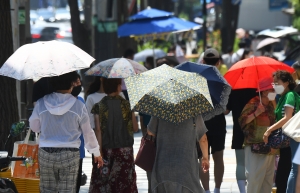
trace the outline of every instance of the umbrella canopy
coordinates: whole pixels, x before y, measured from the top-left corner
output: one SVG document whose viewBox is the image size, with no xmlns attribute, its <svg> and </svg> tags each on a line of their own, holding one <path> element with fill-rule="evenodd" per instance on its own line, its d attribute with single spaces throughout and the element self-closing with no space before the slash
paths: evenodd
<svg viewBox="0 0 300 193">
<path fill-rule="evenodd" d="M 166 17 L 174 15 L 173 13 L 164 11 L 162 10 L 160 10 L 148 7 L 148 8 L 142 11 L 141 11 L 134 15 L 129 18 L 132 20 L 145 19 L 149 19 L 161 17 Z"/>
<path fill-rule="evenodd" d="M 299 33 L 297 29 L 292 27 L 282 26 L 276 26 L 275 28 L 271 29 L 267 29 L 262 31 L 257 34 L 258 38 L 260 36 L 266 36 L 274 38 L 280 38 L 288 35 L 295 34 Z"/>
<path fill-rule="evenodd" d="M 176 124 L 203 113 L 206 113 L 213 110 L 212 103 L 209 92 L 206 79 L 198 74 L 186 72 L 172 68 L 164 64 L 164 65 L 132 77 L 125 79 L 126 84 L 131 106 L 132 109 Z"/>
<path fill-rule="evenodd" d="M 15 51 L 8 59 L 0 69 L 0 75 L 7 76 L 18 80 L 33 79 L 38 79 L 42 77 L 48 77 L 61 75 L 70 72 L 90 67 L 90 65 L 95 59 L 82 50 L 76 46 L 72 44 L 53 40 L 54 41 L 47 41 L 28 44 L 24 45 Z"/>
<path fill-rule="evenodd" d="M 147 71 L 147 69 L 142 65 L 132 60 L 123 58 L 115 58 L 107 60 L 106 60 L 99 63 L 94 66 L 87 71 L 86 70 L 85 75 L 94 76 L 100 76 L 108 78 L 125 78 Z"/>
<path fill-rule="evenodd" d="M 231 91 L 231 87 L 230 86 L 220 73 L 218 69 L 216 67 L 204 64 L 200 64 L 189 62 L 185 62 L 174 68 L 181 70 L 190 72 L 194 72 L 199 74 L 207 79 L 208 86 L 211 98 L 213 103 L 214 109 L 213 111 L 203 114 L 203 118 L 204 120 L 208 120 L 217 115 L 224 113 L 226 110 L 226 106 L 228 102 L 229 95 Z"/>
<path fill-rule="evenodd" d="M 140 19 L 129 22 L 122 25 L 118 28 L 118 36 L 121 37 L 134 36 L 138 36 L 150 34 L 168 33 L 171 32 L 182 31 L 195 30 L 200 28 L 200 25 L 192 22 L 188 21 L 173 16 L 171 17 L 162 17 L 150 19 Z"/>
<path fill-rule="evenodd" d="M 233 65 L 224 76 L 233 89 L 254 88 L 258 89 L 258 80 L 262 78 L 269 77 L 271 77 L 274 72 L 278 70 L 285 70 L 291 73 L 295 70 L 294 69 L 283 63 L 268 57 L 264 57 L 260 56 L 261 57 L 254 57 L 247 59 L 242 60 Z"/>
<path fill-rule="evenodd" d="M 137 61 L 145 62 L 147 57 L 150 56 L 154 57 L 153 56 L 153 49 L 148 49 L 141 51 L 134 55 L 134 60 Z M 156 58 L 161 58 L 165 56 L 166 56 L 166 54 L 163 50 L 159 49 L 155 49 L 154 52 L 155 59 Z"/>
<path fill-rule="evenodd" d="M 274 38 L 267 38 L 265 39 L 260 42 L 259 43 L 256 48 L 258 50 L 268 45 L 278 42 L 280 42 L 280 39 Z"/>
</svg>

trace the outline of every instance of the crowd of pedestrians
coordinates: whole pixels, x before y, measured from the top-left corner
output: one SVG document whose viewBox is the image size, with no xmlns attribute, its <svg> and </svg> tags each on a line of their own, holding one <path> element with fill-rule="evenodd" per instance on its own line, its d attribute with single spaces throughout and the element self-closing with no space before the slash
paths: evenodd
<svg viewBox="0 0 300 193">
<path fill-rule="evenodd" d="M 249 88 L 234 90 L 230 94 L 227 106 L 227 110 L 209 120 L 203 120 L 202 115 L 186 120 L 179 124 L 174 124 L 159 118 L 139 113 L 141 129 L 144 136 L 155 136 L 156 150 L 156 157 L 152 171 L 147 171 L 148 186 L 149 192 L 179 192 L 210 193 L 209 181 L 210 175 L 214 175 L 215 184 L 214 193 L 219 193 L 222 184 L 224 173 L 224 155 L 226 132 L 226 115 L 232 112 L 233 122 L 233 132 L 231 148 L 235 150 L 236 160 L 236 180 L 241 193 L 262 193 L 271 192 L 273 185 L 277 186 L 277 193 L 293 193 L 300 184 L 297 177 L 300 157 L 299 143 L 290 138 L 290 146 L 279 149 L 265 147 L 272 132 L 278 130 L 299 111 L 300 98 L 297 92 L 300 72 L 300 64 L 294 64 L 295 72 L 291 74 L 285 71 L 278 71 L 268 77 L 258 80 L 258 89 Z M 139 130 L 135 113 L 131 110 L 126 87 L 122 79 L 110 79 L 97 76 L 86 91 L 86 102 L 78 96 L 81 91 L 81 81 L 77 71 L 58 76 L 41 79 L 35 83 L 33 93 L 34 110 L 29 120 L 31 129 L 40 134 L 39 162 L 40 166 L 40 192 L 79 192 L 82 167 L 82 159 L 84 155 L 84 147 L 93 155 L 92 172 L 90 183 L 89 192 L 93 193 L 124 192 L 133 193 L 137 191 L 133 146 L 134 141 L 133 134 Z M 225 63 L 228 69 L 238 61 L 252 57 L 252 51 L 247 47 L 245 42 L 241 41 L 237 52 L 233 53 L 231 48 L 228 49 L 228 55 L 222 60 L 218 51 L 212 48 L 205 50 L 198 62 L 215 67 L 220 70 L 221 60 Z M 147 57 L 145 65 L 149 70 L 162 63 L 163 59 L 154 65 L 154 58 Z M 214 174 L 209 173 L 210 153 L 214 162 Z M 275 182 L 273 179 L 275 175 L 275 157 L 280 155 Z M 133 50 L 127 50 L 124 57 L 133 59 Z M 199 158 L 194 139 L 198 142 L 202 153 Z"/>
</svg>

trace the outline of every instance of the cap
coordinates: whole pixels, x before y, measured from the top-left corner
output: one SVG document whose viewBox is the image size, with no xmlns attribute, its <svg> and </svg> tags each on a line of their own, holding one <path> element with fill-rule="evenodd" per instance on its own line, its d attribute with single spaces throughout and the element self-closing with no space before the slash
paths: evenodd
<svg viewBox="0 0 300 193">
<path fill-rule="evenodd" d="M 267 90 L 273 89 L 272 82 L 273 84 L 273 79 L 270 77 L 266 77 L 268 78 L 263 78 L 259 80 L 259 89 L 258 87 L 257 92 L 259 92 Z"/>
<path fill-rule="evenodd" d="M 204 53 L 204 58 L 220 58 L 219 52 L 215 49 L 214 48 L 211 48 L 207 49 Z"/>
</svg>

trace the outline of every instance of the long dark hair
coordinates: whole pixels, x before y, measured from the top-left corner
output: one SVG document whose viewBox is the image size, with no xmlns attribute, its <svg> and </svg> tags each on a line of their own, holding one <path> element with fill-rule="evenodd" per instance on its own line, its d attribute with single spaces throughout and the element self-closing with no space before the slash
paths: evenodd
<svg viewBox="0 0 300 193">
<path fill-rule="evenodd" d="M 247 48 L 245 48 L 241 58 L 241 60 L 245 59 L 246 55 L 250 54 L 252 51 L 251 49 Z"/>
<path fill-rule="evenodd" d="M 289 72 L 281 70 L 277 71 L 273 74 L 273 77 L 275 77 L 285 83 L 286 82 L 290 83 L 289 84 L 288 86 L 290 90 L 294 90 L 294 89 L 296 86 L 296 84 L 292 76 Z"/>
<path fill-rule="evenodd" d="M 94 81 L 92 82 L 86 92 L 86 96 L 87 96 L 96 92 L 100 89 L 101 86 L 101 82 L 100 77 L 95 77 Z"/>
</svg>

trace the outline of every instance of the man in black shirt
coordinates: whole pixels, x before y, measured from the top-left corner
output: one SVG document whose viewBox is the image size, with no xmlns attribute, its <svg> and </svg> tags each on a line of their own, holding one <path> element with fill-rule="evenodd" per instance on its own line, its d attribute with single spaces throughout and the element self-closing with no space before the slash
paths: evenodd
<svg viewBox="0 0 300 193">
<path fill-rule="evenodd" d="M 224 173 L 224 169 L 223 152 L 225 148 L 226 126 L 226 121 L 225 116 L 222 112 L 222 114 L 218 115 L 207 121 L 204 122 L 209 132 L 206 133 L 208 141 L 208 148 L 209 148 L 208 152 L 211 153 L 214 161 L 215 188 L 214 193 L 220 193 L 220 188 L 223 178 Z M 217 50 L 210 48 L 205 51 L 202 63 L 214 66 L 218 68 L 220 64 L 220 56 Z M 200 169 L 200 178 L 204 188 L 206 192 L 209 192 L 209 172 L 204 173 Z"/>
</svg>

